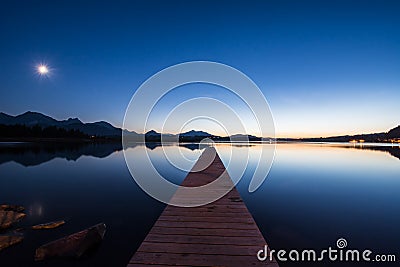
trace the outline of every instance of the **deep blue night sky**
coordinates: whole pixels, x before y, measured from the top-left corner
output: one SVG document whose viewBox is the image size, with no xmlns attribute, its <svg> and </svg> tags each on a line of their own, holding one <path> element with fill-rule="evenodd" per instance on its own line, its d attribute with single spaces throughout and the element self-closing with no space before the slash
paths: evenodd
<svg viewBox="0 0 400 267">
<path fill-rule="evenodd" d="M 269 102 L 275 119 L 278 136 L 315 136 L 348 133 L 383 131 L 400 124 L 398 104 L 400 94 L 400 1 L 295 1 L 286 1 L 200 1 L 2 1 L 0 12 L 1 45 L 0 50 L 0 111 L 15 115 L 29 110 L 41 112 L 59 119 L 78 117 L 83 121 L 105 120 L 121 127 L 125 109 L 132 95 L 142 82 L 158 71 L 173 64 L 195 60 L 209 60 L 228 64 L 244 72 L 258 84 Z M 48 78 L 38 76 L 34 67 L 43 62 L 52 69 Z M 185 90 L 186 98 L 191 94 L 191 90 Z"/>
</svg>

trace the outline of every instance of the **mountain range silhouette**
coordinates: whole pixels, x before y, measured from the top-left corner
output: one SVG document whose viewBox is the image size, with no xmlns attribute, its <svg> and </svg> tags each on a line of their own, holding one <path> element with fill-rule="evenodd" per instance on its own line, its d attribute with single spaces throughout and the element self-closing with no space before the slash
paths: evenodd
<svg viewBox="0 0 400 267">
<path fill-rule="evenodd" d="M 109 138 L 121 138 L 123 129 L 116 127 L 105 121 L 101 121 L 89 123 L 85 123 L 77 118 L 71 118 L 64 120 L 57 120 L 51 117 L 38 112 L 29 111 L 22 114 L 15 116 L 0 112 L 0 125 L 10 126 L 21 125 L 27 127 L 31 127 L 38 126 L 43 128 L 50 127 L 55 127 L 69 131 L 73 130 L 78 131 L 88 136 L 104 137 Z M 213 135 L 204 131 L 198 131 L 192 130 L 178 134 L 163 134 L 163 138 L 167 140 L 177 140 L 185 142 L 195 141 L 199 141 L 205 138 L 210 138 L 219 141 L 261 141 L 265 140 L 269 141 L 273 140 L 282 141 L 324 142 L 348 142 L 354 140 L 361 140 L 367 142 L 385 142 L 398 141 L 400 138 L 400 125 L 387 132 L 364 134 L 314 138 L 303 138 L 299 139 L 293 138 L 263 138 L 251 135 L 239 134 L 224 137 Z M 139 139 L 154 142 L 161 141 L 161 134 L 152 129 L 144 134 L 142 134 L 131 131 L 124 130 L 125 136 L 134 140 Z"/>
</svg>

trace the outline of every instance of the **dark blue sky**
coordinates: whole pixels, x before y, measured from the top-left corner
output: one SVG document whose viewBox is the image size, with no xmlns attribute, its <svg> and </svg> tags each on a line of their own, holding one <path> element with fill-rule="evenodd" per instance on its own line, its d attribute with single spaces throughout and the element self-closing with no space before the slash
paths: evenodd
<svg viewBox="0 0 400 267">
<path fill-rule="evenodd" d="M 59 119 L 78 117 L 84 121 L 106 120 L 117 126 L 121 126 L 125 109 L 134 91 L 149 77 L 165 67 L 186 61 L 207 60 L 228 64 L 244 72 L 258 84 L 269 102 L 274 116 L 278 135 L 283 136 L 325 135 L 386 130 L 400 123 L 398 104 L 400 94 L 400 1 L 279 1 L 87 1 L 2 1 L 0 12 L 1 45 L 0 50 L 0 111 L 15 115 L 30 110 L 39 111 Z M 47 63 L 52 70 L 48 78 L 38 77 L 34 67 L 41 62 Z M 183 97 L 188 98 L 192 91 L 186 90 Z"/>
</svg>

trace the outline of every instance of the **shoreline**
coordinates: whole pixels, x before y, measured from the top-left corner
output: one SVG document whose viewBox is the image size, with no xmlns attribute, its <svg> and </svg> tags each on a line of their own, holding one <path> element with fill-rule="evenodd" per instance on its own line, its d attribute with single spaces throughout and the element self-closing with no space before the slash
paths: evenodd
<svg viewBox="0 0 400 267">
<path fill-rule="evenodd" d="M 248 140 L 238 141 L 212 140 L 215 144 L 247 144 L 245 143 L 253 144 L 294 144 L 298 143 L 303 144 L 343 144 L 355 146 L 374 146 L 372 145 L 381 146 L 400 146 L 400 142 L 389 142 L 385 141 L 373 142 L 362 142 L 346 141 L 302 140 L 295 139 L 289 140 L 288 139 L 272 141 L 262 141 Z M 0 144 L 11 143 L 21 143 L 19 144 L 27 143 L 50 144 L 56 144 L 61 143 L 65 144 L 70 143 L 85 144 L 94 143 L 92 144 L 101 143 L 122 143 L 122 138 L 51 138 L 29 137 L 22 138 L 0 138 Z M 169 144 L 196 144 L 201 142 L 201 139 L 197 140 L 182 140 L 178 142 L 174 141 L 165 141 L 163 142 L 154 140 L 148 141 L 134 141 L 134 140 L 127 142 L 134 144 L 162 144 L 160 143 Z"/>
</svg>

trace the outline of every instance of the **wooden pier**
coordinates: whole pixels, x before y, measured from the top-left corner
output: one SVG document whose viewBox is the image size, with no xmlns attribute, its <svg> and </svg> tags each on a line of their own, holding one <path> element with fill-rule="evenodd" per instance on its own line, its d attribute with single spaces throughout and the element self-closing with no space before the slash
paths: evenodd
<svg viewBox="0 0 400 267">
<path fill-rule="evenodd" d="M 182 183 L 183 186 L 191 187 L 204 185 L 210 183 L 222 174 L 229 179 L 231 191 L 215 202 L 198 207 L 183 207 L 167 206 L 129 262 L 128 267 L 141 266 L 263 266 L 278 267 L 277 261 L 262 261 L 257 260 L 257 252 L 267 244 L 265 240 L 231 180 L 220 158 L 213 148 L 207 148 L 197 162 L 194 167 L 204 164 L 206 155 L 215 154 L 210 165 L 205 169 L 199 172 L 190 172 Z M 172 198 L 204 198 L 204 196 L 190 196 L 184 195 L 178 190 Z"/>
</svg>

